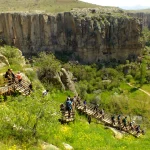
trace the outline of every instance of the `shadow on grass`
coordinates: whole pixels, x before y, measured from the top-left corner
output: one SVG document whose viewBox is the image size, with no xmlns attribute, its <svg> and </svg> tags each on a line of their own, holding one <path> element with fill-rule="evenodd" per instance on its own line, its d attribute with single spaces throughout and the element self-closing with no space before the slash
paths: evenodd
<svg viewBox="0 0 150 150">
<path fill-rule="evenodd" d="M 139 89 L 137 88 L 133 88 L 129 91 L 132 93 L 137 91 Z"/>
</svg>

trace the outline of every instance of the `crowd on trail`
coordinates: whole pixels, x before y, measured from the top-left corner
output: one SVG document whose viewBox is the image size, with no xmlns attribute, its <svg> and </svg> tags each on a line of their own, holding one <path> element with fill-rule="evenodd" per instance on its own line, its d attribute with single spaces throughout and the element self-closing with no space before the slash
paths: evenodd
<svg viewBox="0 0 150 150">
<path fill-rule="evenodd" d="M 113 126 L 118 125 L 119 125 L 119 129 L 122 130 L 122 129 L 126 131 L 134 131 L 132 132 L 136 131 L 137 135 L 140 133 L 145 134 L 145 131 L 140 128 L 140 125 L 138 125 L 134 122 L 136 121 L 131 121 L 129 122 L 126 115 L 124 118 L 124 116 L 118 115 L 116 119 L 115 115 L 112 115 L 111 117 L 111 121 Z"/>
<path fill-rule="evenodd" d="M 145 131 L 140 128 L 140 125 L 138 125 L 134 122 L 136 121 L 131 121 L 129 122 L 127 118 L 127 116 L 121 116 L 120 114 L 116 117 L 115 115 L 111 115 L 111 125 L 115 127 L 115 126 L 120 128 L 118 129 L 120 130 L 129 131 L 133 131 L 134 133 L 134 130 L 137 136 L 140 133 L 145 134 Z M 86 100 L 82 101 L 81 102 L 81 98 L 79 96 L 75 96 L 71 98 L 69 95 L 66 100 L 65 104 L 61 104 L 60 106 L 60 110 L 63 111 L 68 111 L 68 117 L 72 116 L 71 115 L 71 112 L 74 112 L 75 108 L 79 105 L 82 105 L 83 106 L 83 110 L 85 113 L 87 108 L 87 104 Z M 105 118 L 105 113 L 104 109 L 99 109 L 99 106 L 100 105 L 96 104 L 92 107 L 92 111 L 96 114 L 93 114 L 96 116 L 101 115 L 101 120 L 104 120 Z M 90 125 L 91 122 L 91 115 L 87 115 L 87 118 Z"/>
</svg>

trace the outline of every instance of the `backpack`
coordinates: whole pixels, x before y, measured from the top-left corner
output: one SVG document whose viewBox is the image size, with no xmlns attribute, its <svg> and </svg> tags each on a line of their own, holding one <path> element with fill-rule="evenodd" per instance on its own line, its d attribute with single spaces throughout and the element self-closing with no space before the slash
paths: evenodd
<svg viewBox="0 0 150 150">
<path fill-rule="evenodd" d="M 126 119 L 125 118 L 121 121 L 124 123 L 126 123 Z"/>
<path fill-rule="evenodd" d="M 115 116 L 112 116 L 111 119 L 114 120 L 115 118 Z"/>
<path fill-rule="evenodd" d="M 71 101 L 69 100 L 70 101 L 66 101 L 66 107 L 69 109 L 71 109 Z"/>
</svg>

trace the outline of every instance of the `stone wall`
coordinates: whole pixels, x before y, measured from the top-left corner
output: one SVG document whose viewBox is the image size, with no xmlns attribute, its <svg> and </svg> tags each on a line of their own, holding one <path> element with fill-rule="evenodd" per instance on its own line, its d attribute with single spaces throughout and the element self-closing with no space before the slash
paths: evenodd
<svg viewBox="0 0 150 150">
<path fill-rule="evenodd" d="M 136 57 L 141 53 L 142 44 L 139 41 L 140 36 L 141 32 L 141 24 L 138 19 L 130 17 L 121 12 L 122 11 L 113 13 L 109 12 L 105 13 L 99 10 L 95 9 L 85 9 L 87 10 L 77 11 L 59 13 L 54 15 L 50 14 L 22 13 L 0 13 L 0 39 L 4 40 L 6 44 L 11 45 L 18 47 L 22 51 L 24 55 L 31 55 L 36 54 L 41 51 L 49 51 L 53 52 L 60 51 L 67 51 L 72 52 L 72 59 L 80 59 L 81 62 L 90 63 L 101 61 L 108 61 L 111 59 L 115 59 L 118 61 L 123 61 L 127 59 L 131 56 Z"/>
</svg>

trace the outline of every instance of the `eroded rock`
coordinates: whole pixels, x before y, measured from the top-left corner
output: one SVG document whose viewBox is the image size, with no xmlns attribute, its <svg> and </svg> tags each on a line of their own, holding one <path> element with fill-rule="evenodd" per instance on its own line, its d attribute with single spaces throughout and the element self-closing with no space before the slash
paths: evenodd
<svg viewBox="0 0 150 150">
<path fill-rule="evenodd" d="M 73 80 L 72 82 L 73 76 L 71 73 L 71 72 L 66 71 L 64 68 L 61 68 L 61 72 L 62 72 L 60 77 L 63 84 L 65 88 L 71 90 L 76 96 L 77 94 L 77 93 Z"/>
<path fill-rule="evenodd" d="M 90 63 L 104 61 L 108 61 L 112 59 L 119 61 L 125 61 L 129 56 L 136 57 L 141 53 L 142 44 L 140 43 L 139 39 L 141 32 L 141 23 L 138 19 L 127 16 L 123 11 L 117 8 L 98 8 L 96 9 L 81 9 L 75 10 L 75 9 L 70 12 L 65 12 L 52 15 L 53 14 L 35 13 L 13 13 L 9 12 L 0 14 L 0 39 L 4 40 L 6 44 L 15 46 L 22 50 L 23 54 L 32 56 L 30 55 L 36 54 L 41 51 L 49 51 L 53 52 L 60 51 L 65 51 L 72 52 L 72 57 L 69 59 L 76 58 L 85 63 Z"/>
</svg>

